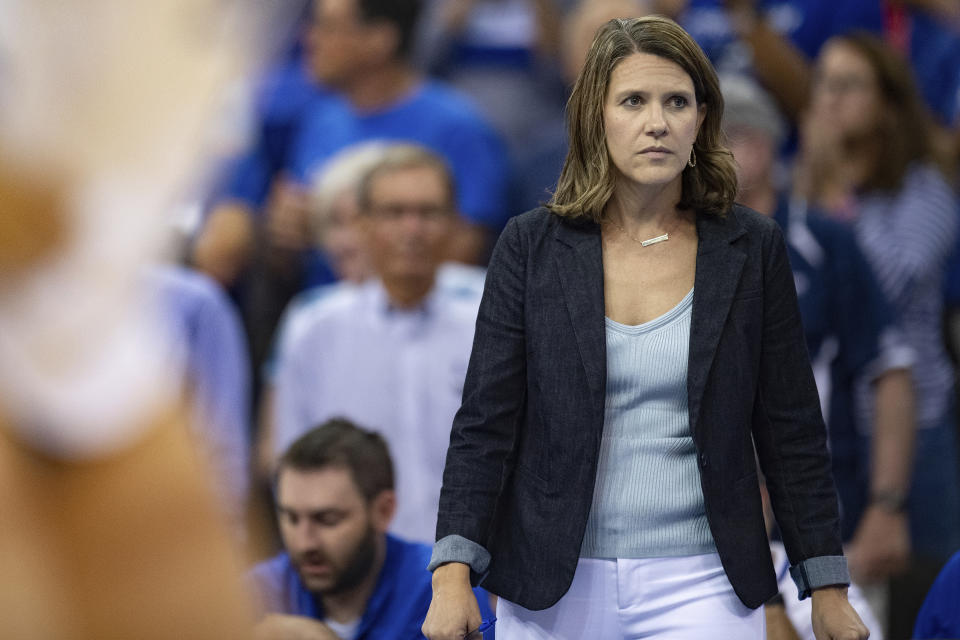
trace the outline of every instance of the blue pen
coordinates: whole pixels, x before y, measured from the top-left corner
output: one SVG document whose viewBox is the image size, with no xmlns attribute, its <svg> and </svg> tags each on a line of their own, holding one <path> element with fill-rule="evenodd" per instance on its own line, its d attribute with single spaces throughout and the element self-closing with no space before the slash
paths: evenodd
<svg viewBox="0 0 960 640">
<path fill-rule="evenodd" d="M 475 630 L 471 632 L 467 635 L 468 638 L 478 633 L 482 634 L 484 632 L 494 627 L 496 620 L 496 616 L 488 620 L 483 620 L 479 627 Z"/>
</svg>

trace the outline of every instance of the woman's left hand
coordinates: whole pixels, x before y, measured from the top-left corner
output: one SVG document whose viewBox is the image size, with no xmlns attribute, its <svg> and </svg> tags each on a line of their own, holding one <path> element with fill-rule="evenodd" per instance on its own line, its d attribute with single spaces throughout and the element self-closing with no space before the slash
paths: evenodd
<svg viewBox="0 0 960 640">
<path fill-rule="evenodd" d="M 814 634 L 817 640 L 864 640 L 869 637 L 869 631 L 847 599 L 847 587 L 824 587 L 812 591 L 812 621 Z"/>
</svg>

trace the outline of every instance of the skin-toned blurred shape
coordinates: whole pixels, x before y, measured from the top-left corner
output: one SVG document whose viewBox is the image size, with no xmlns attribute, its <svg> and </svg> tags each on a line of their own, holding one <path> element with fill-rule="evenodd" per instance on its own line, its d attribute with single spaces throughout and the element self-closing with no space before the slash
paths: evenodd
<svg viewBox="0 0 960 640">
<path fill-rule="evenodd" d="M 141 266 L 156 258 L 166 234 L 166 211 L 187 186 L 196 188 L 205 155 L 212 151 L 208 131 L 228 86 L 250 71 L 284 23 L 287 10 L 248 1 L 176 0 L 148 3 L 96 0 L 75 6 L 44 0 L 12 0 L 0 6 L 0 344 L 0 610 L 4 637 L 52 639 L 157 638 L 245 638 L 251 629 L 238 559 L 216 514 L 199 455 L 185 428 L 184 412 L 175 393 L 175 371 L 167 366 L 137 284 Z"/>
<path fill-rule="evenodd" d="M 6 637 L 71 639 L 132 638 L 245 638 L 250 634 L 250 606 L 239 572 L 240 566 L 206 491 L 199 458 L 183 425 L 183 416 L 171 412 L 144 426 L 148 433 L 137 445 L 95 463 L 64 461 L 40 454 L 6 436 L 0 428 L 0 459 L 4 464 L 0 504 L 6 525 L 0 527 L 0 612 Z"/>
</svg>

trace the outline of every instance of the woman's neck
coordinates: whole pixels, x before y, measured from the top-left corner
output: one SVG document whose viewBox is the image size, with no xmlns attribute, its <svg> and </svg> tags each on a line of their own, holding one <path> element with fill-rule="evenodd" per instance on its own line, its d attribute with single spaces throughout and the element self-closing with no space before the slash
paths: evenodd
<svg viewBox="0 0 960 640">
<path fill-rule="evenodd" d="M 630 234 L 637 236 L 655 231 L 661 231 L 675 224 L 678 216 L 677 206 L 681 196 L 681 183 L 679 178 L 668 185 L 638 185 L 621 180 L 615 188 L 614 194 L 605 209 L 604 216 Z"/>
</svg>

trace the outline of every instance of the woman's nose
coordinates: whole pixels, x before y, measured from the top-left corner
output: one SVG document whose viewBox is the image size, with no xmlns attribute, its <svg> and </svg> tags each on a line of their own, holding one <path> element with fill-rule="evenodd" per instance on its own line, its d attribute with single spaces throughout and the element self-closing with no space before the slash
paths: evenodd
<svg viewBox="0 0 960 640">
<path fill-rule="evenodd" d="M 645 123 L 645 133 L 657 137 L 661 137 L 667 132 L 667 127 L 662 108 L 655 106 L 651 106 L 648 112 L 647 119 Z"/>
</svg>

